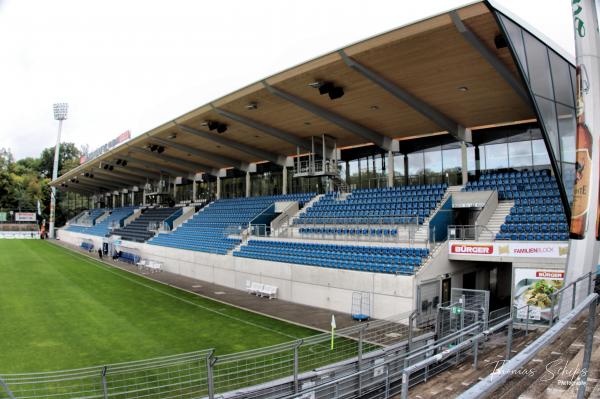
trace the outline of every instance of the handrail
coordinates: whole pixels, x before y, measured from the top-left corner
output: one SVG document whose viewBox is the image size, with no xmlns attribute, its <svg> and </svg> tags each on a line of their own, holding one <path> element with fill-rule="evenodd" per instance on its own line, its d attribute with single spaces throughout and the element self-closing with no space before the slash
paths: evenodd
<svg viewBox="0 0 600 399">
<path fill-rule="evenodd" d="M 485 211 L 491 199 L 494 198 L 496 202 L 496 209 L 495 208 L 493 212 L 491 212 L 485 221 L 486 224 L 494 213 L 497 208 L 498 202 L 499 202 L 498 191 L 496 190 L 492 190 L 485 203 L 482 209 L 477 218 L 476 222 L 480 219 L 484 209 Z"/>
<path fill-rule="evenodd" d="M 587 308 L 589 308 L 588 333 L 586 348 L 582 370 L 588 369 L 590 352 L 588 355 L 588 343 L 591 350 L 591 340 L 595 326 L 596 307 L 598 302 L 598 294 L 593 293 L 589 295 L 563 318 L 526 348 L 514 357 L 503 364 L 497 371 L 497 372 L 482 380 L 459 396 L 460 399 L 478 399 L 487 397 L 491 394 L 503 384 L 513 375 L 513 371 L 518 370 L 534 358 L 537 353 L 543 348 L 550 344 L 566 327 L 574 321 L 577 316 Z M 585 392 L 587 373 L 582 373 L 581 377 L 582 383 L 579 387 L 579 391 L 578 398 L 583 397 L 582 393 Z"/>
<path fill-rule="evenodd" d="M 481 230 L 485 231 L 489 233 L 491 237 L 490 241 L 493 241 L 494 237 L 494 233 L 485 225 L 474 225 L 448 225 L 448 239 L 455 240 L 462 240 L 460 241 L 469 240 L 481 240 L 480 232 Z M 472 229 L 475 231 L 474 238 L 464 238 L 468 235 L 463 232 L 468 229 Z M 459 237 L 456 235 L 456 231 L 462 232 Z M 454 229 L 454 233 L 455 234 L 451 235 L 451 229 Z"/>
<path fill-rule="evenodd" d="M 588 279 L 588 289 L 587 293 L 589 296 L 592 292 L 592 283 L 594 274 L 591 272 L 589 272 L 584 275 L 573 281 L 567 285 L 556 291 L 550 294 L 551 302 L 551 314 L 549 322 L 549 326 L 551 327 L 553 323 L 555 314 L 554 313 L 554 309 L 556 305 L 556 301 L 557 297 L 571 287 L 573 296 L 572 295 L 571 309 L 575 309 L 576 293 L 577 283 L 585 279 Z"/>
</svg>

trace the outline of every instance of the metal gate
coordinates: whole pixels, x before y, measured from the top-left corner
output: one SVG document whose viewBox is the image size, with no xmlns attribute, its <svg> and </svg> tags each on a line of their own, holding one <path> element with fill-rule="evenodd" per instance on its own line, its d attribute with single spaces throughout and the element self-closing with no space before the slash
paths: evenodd
<svg viewBox="0 0 600 399">
<path fill-rule="evenodd" d="M 441 290 L 439 280 L 423 283 L 417 286 L 416 321 L 417 327 L 422 328 L 421 327 L 434 324 L 437 314 L 437 309 L 440 304 Z"/>
<path fill-rule="evenodd" d="M 476 290 L 460 288 L 451 288 L 451 298 L 450 302 L 439 307 L 437 315 L 437 323 L 436 327 L 438 338 L 442 338 L 471 325 L 481 322 L 482 329 L 487 329 L 489 310 L 489 291 L 483 290 Z"/>
</svg>

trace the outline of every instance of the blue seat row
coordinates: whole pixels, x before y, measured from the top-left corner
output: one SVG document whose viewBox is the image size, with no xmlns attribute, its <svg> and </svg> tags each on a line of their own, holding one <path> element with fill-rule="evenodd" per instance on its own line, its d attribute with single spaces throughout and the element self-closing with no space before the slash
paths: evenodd
<svg viewBox="0 0 600 399">
<path fill-rule="evenodd" d="M 355 190 L 344 198 L 336 192 L 326 194 L 315 203 L 304 213 L 294 220 L 294 224 L 357 224 L 374 222 L 378 219 L 386 219 L 381 223 L 389 223 L 393 224 L 423 222 L 439 204 L 447 187 L 446 183 L 433 185 L 421 185 L 385 188 L 379 189 L 369 189 Z"/>
<path fill-rule="evenodd" d="M 279 250 L 298 249 L 313 251 L 346 252 L 355 254 L 388 255 L 417 256 L 425 257 L 429 255 L 429 251 L 427 248 L 405 247 L 389 247 L 362 245 L 321 244 L 317 243 L 296 242 L 286 241 L 264 240 L 249 240 L 248 243 L 254 246 L 263 246 L 271 248 L 278 248 Z"/>
<path fill-rule="evenodd" d="M 564 232 L 562 233 L 498 233 L 496 236 L 496 240 L 510 240 L 533 241 L 567 241 L 569 238 L 569 234 Z"/>
<path fill-rule="evenodd" d="M 565 232 L 566 234 L 569 230 L 569 227 L 567 223 L 555 223 L 533 224 L 523 224 L 519 223 L 517 224 L 503 224 L 501 227 L 500 232 L 505 233 L 523 233 L 521 232 L 530 233 L 551 233 L 556 232 L 560 233 Z"/>
<path fill-rule="evenodd" d="M 548 170 L 494 173 L 482 175 L 478 181 L 469 181 L 463 191 L 497 190 L 499 200 L 514 200 L 515 205 L 511 208 L 510 212 L 496 237 L 499 240 L 555 241 L 568 240 L 568 226 L 556 180 Z"/>
<path fill-rule="evenodd" d="M 82 242 L 80 246 L 80 247 L 89 251 L 92 251 L 94 247 L 93 243 L 87 242 Z"/>
<path fill-rule="evenodd" d="M 520 206 L 548 205 L 562 205 L 560 197 L 535 197 L 531 198 L 515 198 L 515 205 Z"/>
<path fill-rule="evenodd" d="M 567 223 L 566 215 L 563 213 L 549 213 L 545 214 L 516 214 L 514 215 L 510 214 L 506 216 L 505 220 L 505 224 L 520 223 L 533 223 L 537 224 L 546 223 Z"/>
<path fill-rule="evenodd" d="M 234 256 L 273 261 L 340 269 L 412 275 L 415 269 L 421 265 L 424 257 L 428 256 L 428 250 L 424 248 L 373 247 L 369 246 L 350 246 L 331 244 L 321 244 L 264 240 L 250 240 L 247 245 L 241 247 L 239 251 L 234 252 Z"/>
<path fill-rule="evenodd" d="M 121 261 L 132 264 L 136 264 L 141 260 L 140 256 L 129 252 L 120 251 L 118 259 Z"/>
<path fill-rule="evenodd" d="M 545 214 L 560 213 L 564 211 L 562 205 L 541 205 L 525 206 L 519 205 L 511 208 L 510 215 L 524 215 Z"/>
<path fill-rule="evenodd" d="M 494 172 L 490 173 L 485 173 L 480 176 L 480 180 L 492 180 L 500 178 L 516 178 L 533 177 L 537 177 L 550 176 L 549 170 L 544 169 L 533 171 L 522 171 L 502 172 L 498 173 Z"/>
<path fill-rule="evenodd" d="M 240 238 L 228 237 L 233 234 L 239 234 L 242 229 L 247 227 L 252 220 L 275 203 L 281 201 L 297 201 L 301 206 L 310 201 L 317 193 L 301 193 L 284 195 L 228 199 L 221 199 L 209 204 L 172 232 L 159 234 L 148 241 L 148 244 L 218 254 L 225 254 L 240 243 Z"/>
<path fill-rule="evenodd" d="M 336 235 L 368 236 L 391 237 L 395 237 L 399 234 L 397 229 L 388 229 L 380 228 L 376 229 L 360 228 L 336 228 L 330 227 L 326 228 L 312 227 L 307 227 L 305 228 L 300 228 L 299 231 L 302 234 L 313 234 Z"/>
<path fill-rule="evenodd" d="M 136 208 L 134 207 L 123 207 L 113 209 L 108 216 L 101 221 L 96 223 L 92 227 L 76 226 L 69 226 L 66 230 L 85 234 L 104 237 L 108 235 L 112 226 L 121 226 L 124 220 L 132 214 Z"/>
<path fill-rule="evenodd" d="M 294 225 L 309 224 L 319 224 L 323 225 L 332 224 L 368 224 L 372 223 L 391 224 L 412 224 L 416 223 L 423 224 L 427 214 L 424 212 L 413 212 L 413 214 L 409 216 L 374 216 L 352 217 L 341 216 L 337 217 L 301 217 L 294 220 Z"/>
</svg>

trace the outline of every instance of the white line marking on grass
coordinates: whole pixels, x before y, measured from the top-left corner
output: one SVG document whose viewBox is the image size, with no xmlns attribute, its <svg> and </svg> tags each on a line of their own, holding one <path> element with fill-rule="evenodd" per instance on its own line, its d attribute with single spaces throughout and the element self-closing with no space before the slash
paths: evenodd
<svg viewBox="0 0 600 399">
<path fill-rule="evenodd" d="M 65 252 L 72 256 L 83 260 L 101 269 L 137 284 L 165 295 L 176 299 L 188 304 L 205 310 L 239 322 L 269 331 L 296 340 L 300 338 L 262 325 L 238 318 L 204 306 L 161 290 L 116 272 L 112 270 L 105 264 L 96 260 L 86 257 L 72 251 L 66 250 Z M 170 284 L 166 286 L 173 287 Z"/>
</svg>

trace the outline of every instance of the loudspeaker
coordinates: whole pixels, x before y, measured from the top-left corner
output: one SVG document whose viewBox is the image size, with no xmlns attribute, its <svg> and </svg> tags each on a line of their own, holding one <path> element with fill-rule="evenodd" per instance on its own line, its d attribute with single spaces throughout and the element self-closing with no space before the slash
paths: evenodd
<svg viewBox="0 0 600 399">
<path fill-rule="evenodd" d="M 343 88 L 339 87 L 333 87 L 328 93 L 331 100 L 334 100 L 339 98 L 343 96 L 344 95 L 344 91 Z"/>
</svg>

